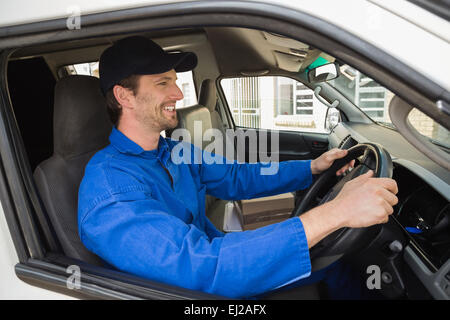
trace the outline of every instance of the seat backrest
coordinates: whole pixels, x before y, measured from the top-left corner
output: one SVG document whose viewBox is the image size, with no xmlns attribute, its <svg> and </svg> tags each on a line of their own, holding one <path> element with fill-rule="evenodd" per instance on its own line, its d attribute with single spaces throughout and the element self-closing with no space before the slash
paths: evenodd
<svg viewBox="0 0 450 320">
<path fill-rule="evenodd" d="M 209 111 L 211 115 L 211 122 L 212 128 L 218 129 L 222 132 L 225 132 L 223 123 L 219 113 L 218 113 L 216 109 L 217 99 L 217 92 L 215 84 L 211 79 L 205 79 L 202 83 L 200 90 L 199 99 L 199 104 L 205 106 Z"/>
<path fill-rule="evenodd" d="M 113 126 L 108 117 L 106 110 L 105 100 L 100 90 L 99 79 L 90 76 L 76 75 L 63 78 L 56 85 L 54 103 L 54 120 L 53 124 L 54 130 L 54 150 L 52 156 L 38 165 L 34 173 L 35 182 L 52 225 L 65 254 L 70 257 L 94 264 L 101 265 L 101 259 L 86 249 L 79 238 L 77 218 L 78 189 L 84 174 L 85 167 L 92 156 L 100 149 L 109 144 L 108 138 Z"/>
<path fill-rule="evenodd" d="M 218 100 L 217 91 L 215 83 L 210 79 L 205 79 L 202 83 L 199 96 L 199 104 L 205 106 L 209 110 L 211 118 L 211 124 L 212 128 L 220 130 L 222 137 L 221 141 L 222 145 L 222 151 L 221 155 L 231 160 L 235 160 L 236 156 L 235 152 L 227 155 L 227 150 L 231 150 L 235 151 L 234 142 L 232 138 L 227 138 L 226 131 L 226 127 L 224 123 L 222 118 L 216 108 Z"/>
</svg>

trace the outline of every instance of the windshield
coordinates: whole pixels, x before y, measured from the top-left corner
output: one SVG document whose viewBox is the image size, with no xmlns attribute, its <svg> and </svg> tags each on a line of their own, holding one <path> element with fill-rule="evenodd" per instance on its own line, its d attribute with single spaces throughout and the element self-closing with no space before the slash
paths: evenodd
<svg viewBox="0 0 450 320">
<path fill-rule="evenodd" d="M 393 93 L 372 79 L 355 69 L 347 65 L 340 66 L 340 76 L 334 80 L 326 81 L 333 87 L 345 96 L 363 111 L 368 116 L 375 122 L 395 128 L 390 119 L 389 114 L 389 104 L 394 95 Z M 445 147 L 450 148 L 450 132 L 435 121 L 417 109 L 413 109 L 409 114 L 408 119 L 412 126 L 421 134 L 427 137 L 433 142 Z"/>
</svg>

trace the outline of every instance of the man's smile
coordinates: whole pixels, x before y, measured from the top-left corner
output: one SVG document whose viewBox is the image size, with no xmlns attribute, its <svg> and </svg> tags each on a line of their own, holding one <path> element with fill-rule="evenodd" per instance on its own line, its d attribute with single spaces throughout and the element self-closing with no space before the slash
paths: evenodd
<svg viewBox="0 0 450 320">
<path fill-rule="evenodd" d="M 175 106 L 167 106 L 162 109 L 169 111 L 174 111 L 175 110 Z"/>
<path fill-rule="evenodd" d="M 171 102 L 170 104 L 167 104 L 162 107 L 163 113 L 170 116 L 176 115 L 176 111 L 175 102 Z"/>
</svg>

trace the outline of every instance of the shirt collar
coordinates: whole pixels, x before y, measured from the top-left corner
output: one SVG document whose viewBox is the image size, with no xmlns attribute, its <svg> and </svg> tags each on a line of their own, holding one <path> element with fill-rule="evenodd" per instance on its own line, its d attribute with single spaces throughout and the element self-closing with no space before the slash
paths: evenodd
<svg viewBox="0 0 450 320">
<path fill-rule="evenodd" d="M 159 138 L 158 148 L 154 150 L 146 151 L 140 146 L 126 136 L 119 130 L 114 126 L 109 137 L 110 142 L 112 146 L 116 148 L 119 152 L 127 154 L 138 155 L 151 158 L 158 158 L 163 159 L 166 152 L 170 149 L 167 142 L 161 135 Z"/>
</svg>

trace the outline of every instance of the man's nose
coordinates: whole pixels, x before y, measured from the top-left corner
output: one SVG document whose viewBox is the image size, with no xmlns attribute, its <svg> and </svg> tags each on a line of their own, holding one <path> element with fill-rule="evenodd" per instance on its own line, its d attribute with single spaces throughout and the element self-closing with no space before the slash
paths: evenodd
<svg viewBox="0 0 450 320">
<path fill-rule="evenodd" d="M 179 101 L 177 100 L 182 100 L 184 97 L 183 93 L 179 87 L 177 86 L 179 85 L 174 84 L 171 96 L 172 96 L 174 100 Z"/>
</svg>

